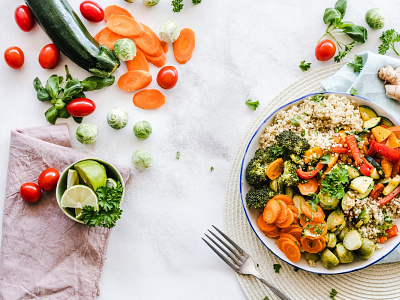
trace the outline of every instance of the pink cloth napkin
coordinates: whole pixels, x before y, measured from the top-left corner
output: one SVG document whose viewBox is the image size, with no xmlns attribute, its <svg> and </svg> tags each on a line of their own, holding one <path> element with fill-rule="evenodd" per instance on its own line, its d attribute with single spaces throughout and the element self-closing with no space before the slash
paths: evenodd
<svg viewBox="0 0 400 300">
<path fill-rule="evenodd" d="M 91 227 L 75 222 L 64 215 L 56 201 L 55 192 L 43 192 L 42 198 L 36 204 L 29 204 L 23 201 L 19 194 L 19 187 L 26 182 L 36 182 L 39 175 L 43 170 L 49 167 L 56 168 L 60 172 L 73 162 L 89 156 L 71 149 L 67 124 L 28 128 L 11 132 L 11 137 L 6 191 L 3 216 L 2 239 L 0 257 L 0 299 L 12 300 L 17 299 L 50 299 L 54 300 L 95 299 L 99 294 L 99 283 L 109 238 L 111 230 L 100 227 Z M 126 182 L 130 174 L 130 169 L 125 167 L 117 167 Z"/>
</svg>

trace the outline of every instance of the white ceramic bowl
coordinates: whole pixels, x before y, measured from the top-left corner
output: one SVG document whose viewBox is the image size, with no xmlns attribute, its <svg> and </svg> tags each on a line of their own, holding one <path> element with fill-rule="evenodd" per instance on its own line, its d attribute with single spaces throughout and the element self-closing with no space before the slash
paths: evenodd
<svg viewBox="0 0 400 300">
<path fill-rule="evenodd" d="M 340 264 L 332 269 L 326 269 L 321 262 L 317 262 L 316 267 L 312 267 L 308 264 L 303 255 L 301 259 L 296 263 L 291 262 L 277 246 L 276 243 L 277 239 L 267 237 L 257 226 L 257 219 L 259 215 L 259 211 L 254 209 L 248 209 L 246 206 L 245 195 L 251 189 L 245 178 L 245 170 L 250 160 L 254 155 L 255 151 L 259 148 L 259 139 L 263 132 L 265 127 L 270 126 L 274 117 L 280 110 L 286 110 L 292 106 L 299 103 L 309 96 L 315 95 L 321 93 L 314 93 L 302 97 L 286 104 L 275 111 L 264 120 L 253 135 L 245 151 L 241 166 L 240 179 L 240 187 L 241 199 L 245 214 L 253 230 L 262 243 L 273 253 L 282 260 L 293 266 L 306 271 L 322 274 L 336 274 L 352 272 L 370 266 L 383 258 L 393 251 L 396 246 L 400 243 L 400 234 L 386 241 L 383 248 L 375 251 L 374 255 L 369 260 L 363 260 L 355 258 L 353 262 L 349 264 Z M 363 105 L 367 105 L 374 109 L 377 114 L 386 117 L 392 121 L 394 125 L 399 125 L 396 119 L 382 108 L 371 101 L 364 98 L 343 93 L 327 92 L 323 94 L 332 94 L 343 95 L 356 101 L 358 106 Z M 400 226 L 400 219 L 397 219 L 394 223 Z"/>
</svg>

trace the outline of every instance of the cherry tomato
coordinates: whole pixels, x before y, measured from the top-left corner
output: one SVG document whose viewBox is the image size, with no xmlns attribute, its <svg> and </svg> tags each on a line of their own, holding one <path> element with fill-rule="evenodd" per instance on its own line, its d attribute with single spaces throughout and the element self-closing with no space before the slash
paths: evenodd
<svg viewBox="0 0 400 300">
<path fill-rule="evenodd" d="M 14 15 L 15 20 L 20 29 L 26 32 L 30 31 L 33 28 L 35 21 L 34 17 L 28 6 L 24 5 L 21 5 L 16 8 Z"/>
<path fill-rule="evenodd" d="M 38 60 L 42 68 L 47 69 L 51 69 L 55 68 L 58 64 L 60 59 L 60 52 L 58 48 L 53 44 L 49 44 L 45 46 L 44 46 L 41 51 L 40 51 Z"/>
<path fill-rule="evenodd" d="M 92 22 L 101 22 L 104 18 L 104 12 L 100 5 L 93 1 L 83 1 L 80 6 L 80 11 L 83 17 L 89 21 Z"/>
<path fill-rule="evenodd" d="M 86 98 L 78 98 L 73 100 L 65 107 L 70 115 L 74 117 L 82 117 L 87 116 L 93 113 L 96 107 L 95 103 L 91 100 Z"/>
<path fill-rule="evenodd" d="M 24 54 L 22 50 L 18 47 L 10 47 L 6 49 L 4 54 L 4 58 L 9 67 L 16 69 L 20 69 L 23 66 L 24 62 Z"/>
<path fill-rule="evenodd" d="M 23 200 L 29 203 L 34 203 L 38 201 L 41 197 L 41 191 L 38 185 L 34 183 L 28 182 L 30 183 L 24 183 L 20 188 L 20 194 Z"/>
<path fill-rule="evenodd" d="M 158 73 L 157 78 L 157 82 L 160 87 L 165 89 L 169 89 L 173 88 L 176 84 L 178 79 L 178 73 L 175 67 L 171 66 L 166 66 L 161 69 Z"/>
<path fill-rule="evenodd" d="M 38 184 L 41 189 L 46 192 L 54 190 L 56 188 L 60 175 L 58 171 L 54 168 L 48 168 L 42 172 L 39 176 L 38 180 Z"/>
<path fill-rule="evenodd" d="M 336 47 L 335 43 L 330 40 L 326 39 L 327 40 L 323 40 L 318 43 L 315 50 L 315 55 L 318 61 L 326 61 L 330 59 L 335 55 L 336 51 Z"/>
</svg>

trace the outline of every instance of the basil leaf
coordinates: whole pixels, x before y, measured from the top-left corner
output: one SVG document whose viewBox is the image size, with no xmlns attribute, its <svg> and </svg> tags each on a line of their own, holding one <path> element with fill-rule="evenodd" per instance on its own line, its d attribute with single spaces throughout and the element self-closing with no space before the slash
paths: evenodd
<svg viewBox="0 0 400 300">
<path fill-rule="evenodd" d="M 347 21 L 342 21 L 344 22 L 339 22 L 337 25 L 338 28 L 342 29 L 347 27 L 351 27 L 355 25 L 353 22 Z"/>
<path fill-rule="evenodd" d="M 52 106 L 45 112 L 45 116 L 48 122 L 54 125 L 58 117 L 58 110 L 54 107 L 56 106 Z"/>
<path fill-rule="evenodd" d="M 74 117 L 72 118 L 76 121 L 75 122 L 79 124 L 82 123 L 83 119 L 83 117 Z"/>
<path fill-rule="evenodd" d="M 82 87 L 79 80 L 77 79 L 73 79 L 69 81 L 68 81 L 64 89 L 64 92 L 62 98 L 61 96 L 61 100 L 63 100 L 69 97 L 72 97 L 82 91 Z"/>
<path fill-rule="evenodd" d="M 59 85 L 60 81 L 58 76 L 57 75 L 54 75 L 50 76 L 46 83 L 46 88 L 48 92 L 53 99 L 56 99 L 59 93 Z"/>
<path fill-rule="evenodd" d="M 83 93 L 85 92 L 80 91 L 82 92 L 80 92 L 76 94 L 72 97 L 73 99 L 82 98 L 86 98 L 85 94 Z"/>
<path fill-rule="evenodd" d="M 54 105 L 57 110 L 61 110 L 61 109 L 65 108 L 66 104 L 65 102 L 60 99 L 58 99 Z"/>
<path fill-rule="evenodd" d="M 58 111 L 58 117 L 61 118 L 69 118 L 70 116 L 70 115 L 66 109 L 65 107 L 59 110 Z"/>
<path fill-rule="evenodd" d="M 334 8 L 338 11 L 340 12 L 342 19 L 344 16 L 346 11 L 347 5 L 347 0 L 338 0 L 336 3 Z"/>
<path fill-rule="evenodd" d="M 334 22 L 338 22 L 340 21 L 342 17 L 339 11 L 333 8 L 327 8 L 324 13 L 323 20 L 325 24 L 326 24 Z"/>
<path fill-rule="evenodd" d="M 353 39 L 355 41 L 361 43 L 365 43 L 367 39 L 367 29 L 362 26 L 353 26 L 349 27 L 343 28 L 343 32 Z"/>
<path fill-rule="evenodd" d="M 81 81 L 81 84 L 83 88 L 83 91 L 92 91 L 96 89 L 97 83 L 93 81 L 89 81 L 83 80 L 85 81 Z"/>
<path fill-rule="evenodd" d="M 37 99 L 43 102 L 44 101 L 48 101 L 52 99 L 50 95 L 47 90 L 43 87 L 41 82 L 39 78 L 37 77 L 36 77 L 33 82 L 33 85 L 37 93 Z"/>
<path fill-rule="evenodd" d="M 81 83 L 83 87 L 83 91 L 88 91 L 99 90 L 105 87 L 111 86 L 115 81 L 115 77 L 111 75 L 110 77 L 104 78 L 96 76 L 92 76 L 88 77 L 81 82 Z"/>
</svg>

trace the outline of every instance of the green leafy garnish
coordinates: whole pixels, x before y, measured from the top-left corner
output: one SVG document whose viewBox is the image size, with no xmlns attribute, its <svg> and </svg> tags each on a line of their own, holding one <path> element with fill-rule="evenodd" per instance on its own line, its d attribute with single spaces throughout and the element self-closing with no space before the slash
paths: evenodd
<svg viewBox="0 0 400 300">
<path fill-rule="evenodd" d="M 305 135 L 305 130 L 302 130 L 300 134 L 301 134 L 301 137 L 304 137 Z"/>
<path fill-rule="evenodd" d="M 180 12 L 183 7 L 183 3 L 182 5 L 183 0 L 173 0 L 172 3 L 173 8 L 173 12 Z"/>
<path fill-rule="evenodd" d="M 358 94 L 358 92 L 353 86 L 350 91 L 350 94 L 353 95 L 353 96 Z"/>
<path fill-rule="evenodd" d="M 311 100 L 309 101 L 312 101 L 316 103 L 317 103 L 321 102 L 324 98 L 324 96 L 320 94 L 319 95 L 315 95 L 309 99 Z"/>
<path fill-rule="evenodd" d="M 311 209 L 315 211 L 316 213 L 318 210 L 318 205 L 316 204 L 319 204 L 320 200 L 317 194 L 313 193 L 308 195 L 309 196 L 311 196 L 311 200 L 306 201 L 309 203 Z"/>
<path fill-rule="evenodd" d="M 342 129 L 344 128 L 342 127 L 338 126 L 340 127 L 335 127 L 334 130 L 335 133 L 337 133 Z"/>
<path fill-rule="evenodd" d="M 365 216 L 366 208 L 364 205 L 363 208 L 359 216 L 359 219 L 363 219 Z"/>
<path fill-rule="evenodd" d="M 180 152 L 178 150 L 176 154 L 176 159 L 179 159 L 180 157 Z"/>
<path fill-rule="evenodd" d="M 321 163 L 324 164 L 328 164 L 330 159 L 331 159 L 331 154 L 329 153 L 321 157 Z"/>
<path fill-rule="evenodd" d="M 361 56 L 357 55 L 355 55 L 353 59 L 353 60 L 346 64 L 349 66 L 354 68 L 353 69 L 355 73 L 359 73 L 362 69 L 363 65 L 363 60 Z"/>
<path fill-rule="evenodd" d="M 400 55 L 396 50 L 395 47 L 395 42 L 400 42 L 400 34 L 396 31 L 394 29 L 390 29 L 382 32 L 382 37 L 381 35 L 380 39 L 382 43 L 378 48 L 379 55 L 380 54 L 386 54 L 386 52 L 390 49 L 391 49 L 398 55 Z"/>
<path fill-rule="evenodd" d="M 281 156 L 283 154 L 284 150 L 284 148 L 279 146 L 280 145 L 274 144 L 270 149 L 275 156 Z"/>
<path fill-rule="evenodd" d="M 330 293 L 330 298 L 333 300 L 335 300 L 335 296 L 336 296 L 338 292 L 334 289 L 332 289 L 332 291 Z"/>
<path fill-rule="evenodd" d="M 196 5 L 201 3 L 202 0 L 192 0 L 192 3 Z"/>
<path fill-rule="evenodd" d="M 282 266 L 279 264 L 273 264 L 273 266 L 275 273 L 278 273 L 278 275 Z"/>
<path fill-rule="evenodd" d="M 331 170 L 331 171 L 324 179 L 321 183 L 322 187 L 321 189 L 321 193 L 325 194 L 329 193 L 330 197 L 336 198 L 340 200 L 344 197 L 345 193 L 345 186 L 349 181 L 349 175 L 347 169 L 344 168 L 339 165 L 338 164 L 338 168 L 335 168 Z"/>
<path fill-rule="evenodd" d="M 259 105 L 259 101 L 258 100 L 256 101 L 252 101 L 251 99 L 247 99 L 245 102 L 246 105 L 250 108 L 254 110 L 256 110 L 257 109 Z M 248 95 L 245 97 L 248 98 Z"/>
<path fill-rule="evenodd" d="M 212 165 L 210 168 L 210 171 L 214 171 L 214 167 Z"/>
<path fill-rule="evenodd" d="M 311 63 L 305 63 L 305 60 L 301 61 L 301 62 L 299 66 L 300 68 L 303 72 L 308 70 L 311 66 Z"/>
<path fill-rule="evenodd" d="M 267 296 L 265 296 L 263 300 L 269 300 L 269 297 Z"/>
</svg>

